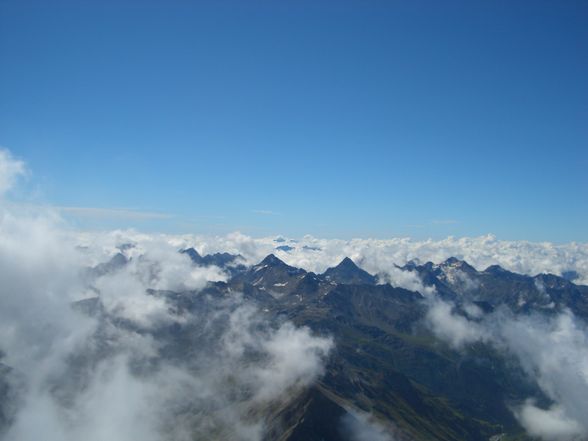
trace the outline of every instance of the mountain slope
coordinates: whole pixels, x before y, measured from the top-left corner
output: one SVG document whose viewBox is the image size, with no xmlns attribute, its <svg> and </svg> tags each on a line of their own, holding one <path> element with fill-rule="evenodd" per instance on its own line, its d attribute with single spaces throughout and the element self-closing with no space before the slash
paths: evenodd
<svg viewBox="0 0 588 441">
<path fill-rule="evenodd" d="M 376 277 L 368 273 L 364 269 L 359 268 L 350 258 L 346 257 L 336 266 L 328 269 L 320 276 L 327 281 L 339 284 L 376 284 Z"/>
</svg>

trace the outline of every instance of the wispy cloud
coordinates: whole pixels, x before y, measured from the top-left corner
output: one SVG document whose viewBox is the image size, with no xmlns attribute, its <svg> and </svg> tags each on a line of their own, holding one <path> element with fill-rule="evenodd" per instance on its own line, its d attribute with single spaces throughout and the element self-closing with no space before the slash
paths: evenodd
<svg viewBox="0 0 588 441">
<path fill-rule="evenodd" d="M 281 215 L 282 214 L 271 210 L 252 210 L 253 213 L 262 215 L 277 216 Z"/>
<path fill-rule="evenodd" d="M 84 207 L 60 206 L 54 208 L 65 214 L 71 215 L 76 217 L 96 219 L 138 220 L 145 220 L 168 219 L 173 218 L 173 215 L 166 213 L 140 210 L 129 208 L 111 208 L 89 207 Z"/>
<path fill-rule="evenodd" d="M 431 224 L 438 225 L 449 225 L 456 224 L 460 223 L 457 220 L 453 219 L 435 219 L 431 221 Z"/>
<path fill-rule="evenodd" d="M 25 163 L 21 160 L 17 159 L 7 150 L 0 147 L 0 196 L 1 196 L 13 187 L 17 179 L 27 174 L 28 171 Z"/>
</svg>

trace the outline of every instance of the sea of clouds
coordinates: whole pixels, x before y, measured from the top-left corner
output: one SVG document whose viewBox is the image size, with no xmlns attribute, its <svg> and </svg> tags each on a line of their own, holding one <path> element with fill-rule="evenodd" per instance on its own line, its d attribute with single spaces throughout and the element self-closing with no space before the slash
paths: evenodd
<svg viewBox="0 0 588 441">
<path fill-rule="evenodd" d="M 237 232 L 221 236 L 188 234 L 182 235 L 146 234 L 130 230 L 117 230 L 105 232 L 70 232 L 72 238 L 78 245 L 88 248 L 88 262 L 100 262 L 118 252 L 121 244 L 131 243 L 139 250 L 154 242 L 167 243 L 178 249 L 193 247 L 202 255 L 223 252 L 242 255 L 244 264 L 254 265 L 271 253 L 290 265 L 318 273 L 336 265 L 345 257 L 349 257 L 368 272 L 380 275 L 382 280 L 409 289 L 422 289 L 421 282 L 410 273 L 397 268 L 410 261 L 440 263 L 452 256 L 466 261 L 480 271 L 497 264 L 510 271 L 533 276 L 542 273 L 563 274 L 575 271 L 577 276 L 574 282 L 578 284 L 588 284 L 588 243 L 557 244 L 546 242 L 509 241 L 499 240 L 492 235 L 470 238 L 448 238 L 441 240 L 414 240 L 409 238 L 377 239 L 353 239 L 349 240 L 323 239 L 307 236 L 300 239 L 288 239 L 281 237 L 268 237 L 256 238 Z"/>
<path fill-rule="evenodd" d="M 226 439 L 252 441 L 263 439 L 264 422 L 250 415 L 293 388 L 306 386 L 321 377 L 334 341 L 288 323 L 267 324 L 257 309 L 237 296 L 228 303 L 214 303 L 206 316 L 171 313 L 164 299 L 148 294 L 148 290 L 199 291 L 209 282 L 226 280 L 227 274 L 217 267 L 197 267 L 180 250 L 194 246 L 202 255 L 217 252 L 240 254 L 244 264 L 255 264 L 272 252 L 288 264 L 319 273 L 349 257 L 384 282 L 422 292 L 429 302 L 428 324 L 436 335 L 458 351 L 479 340 L 510 350 L 554 404 L 545 410 L 531 400 L 512 410 L 529 433 L 547 440 L 574 440 L 588 437 L 588 335 L 585 324 L 568 312 L 547 320 L 534 316 L 519 318 L 502 311 L 482 319 L 473 307 L 468 315 L 457 314 L 453 305 L 434 298 L 434 290 L 424 287 L 416 274 L 397 268 L 412 260 L 440 262 L 454 255 L 481 270 L 494 263 L 515 272 L 533 275 L 546 272 L 557 274 L 574 271 L 578 276 L 576 283 L 588 283 L 588 243 L 557 244 L 499 240 L 492 236 L 419 241 L 406 238 L 334 240 L 306 236 L 298 240 L 279 237 L 254 238 L 237 232 L 222 236 L 146 234 L 132 230 L 78 231 L 69 227 L 57 210 L 9 202 L 4 197 L 28 171 L 25 163 L 0 149 L 0 363 L 13 369 L 8 377 L 19 393 L 4 410 L 13 423 L 0 437 L 8 441 L 49 440 L 187 440 L 191 435 L 218 430 Z M 215 342 L 213 346 L 194 347 L 188 364 L 169 364 L 158 355 L 162 347 L 152 333 L 175 323 L 192 327 L 202 341 Z M 72 309 L 72 302 L 97 296 L 98 292 L 107 315 L 129 325 L 122 327 Z M 131 260 L 122 269 L 88 277 L 88 269 L 107 261 L 119 252 Z M 371 433 L 372 439 L 389 439 L 379 425 L 367 423 L 349 433 Z M 241 390 L 251 391 L 245 396 L 234 396 Z M 249 354 L 256 353 L 256 362 L 251 364 Z M 186 415 L 179 425 L 177 415 Z"/>
<path fill-rule="evenodd" d="M 209 282 L 225 280 L 227 275 L 217 267 L 196 267 L 187 255 L 179 253 L 174 240 L 164 236 L 139 236 L 135 234 L 93 234 L 89 236 L 72 231 L 55 210 L 16 204 L 3 198 L 26 172 L 25 164 L 0 150 L 0 326 L 0 438 L 7 441 L 130 440 L 191 440 L 195 437 L 245 441 L 260 441 L 264 434 L 263 410 L 283 397 L 305 387 L 321 376 L 333 343 L 330 337 L 313 335 L 308 328 L 296 327 L 289 322 L 271 323 L 254 307 L 237 294 L 229 299 L 203 299 L 206 309 L 201 311 L 174 311 L 162 296 L 153 295 L 154 290 L 189 292 L 194 296 Z M 90 270 L 97 263 L 107 262 L 116 246 L 128 256 L 128 263 L 107 271 Z M 177 347 L 165 333 L 171 333 L 175 324 L 189 330 L 190 340 Z M 92 305 L 76 302 L 98 296 L 101 306 L 90 315 L 71 305 Z M 129 241 L 137 244 L 133 247 L 119 247 Z"/>
</svg>

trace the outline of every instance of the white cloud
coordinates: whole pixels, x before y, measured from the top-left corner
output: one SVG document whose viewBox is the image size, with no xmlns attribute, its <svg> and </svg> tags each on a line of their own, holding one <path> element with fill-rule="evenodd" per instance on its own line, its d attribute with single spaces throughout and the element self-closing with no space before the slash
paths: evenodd
<svg viewBox="0 0 588 441">
<path fill-rule="evenodd" d="M 528 401 L 514 413 L 521 424 L 530 435 L 536 437 L 549 441 L 566 440 L 579 440 L 585 432 L 578 422 L 568 418 L 562 408 L 556 405 L 546 410 L 536 407 L 532 401 Z"/>
<path fill-rule="evenodd" d="M 378 274 L 380 283 L 389 283 L 394 286 L 404 288 L 412 291 L 416 291 L 426 296 L 430 296 L 436 291 L 434 287 L 430 286 L 425 286 L 419 276 L 415 271 L 405 271 L 395 266 L 390 266 L 383 270 Z"/>
<path fill-rule="evenodd" d="M 348 437 L 350 441 L 394 441 L 394 437 L 389 428 L 385 428 L 382 424 L 378 423 L 372 415 L 366 413 L 355 411 L 350 411 L 342 418 L 342 431 Z"/>
<path fill-rule="evenodd" d="M 0 346 L 7 356 L 2 360 L 22 374 L 27 388 L 14 423 L 6 435 L 8 441 L 24 441 L 42 438 L 51 441 L 72 441 L 76 439 L 124 441 L 137 436 L 147 440 L 160 441 L 165 433 L 180 441 L 217 429 L 234 441 L 259 441 L 263 435 L 263 421 L 250 417 L 254 409 L 282 396 L 290 389 L 306 386 L 322 374 L 325 360 L 334 344 L 331 339 L 313 336 L 308 328 L 297 328 L 287 322 L 274 329 L 254 307 L 247 304 L 238 296 L 213 302 L 211 314 L 175 316 L 164 298 L 148 294 L 147 289 L 191 291 L 185 295 L 195 295 L 210 280 L 223 280 L 226 276 L 217 267 L 199 268 L 194 266 L 186 255 L 179 253 L 176 240 L 167 237 L 118 232 L 86 235 L 64 233 L 51 216 L 22 219 L 3 211 L 0 220 L 0 274 L 3 278 L 0 299 Z M 121 248 L 129 259 L 128 263 L 91 281 L 112 321 L 98 322 L 75 312 L 70 306 L 73 299 L 89 296 L 82 270 L 86 262 L 106 260 L 129 241 L 134 246 Z M 185 348 L 190 357 L 177 366 L 170 366 L 158 356 L 162 343 L 149 334 L 168 321 L 178 321 L 189 327 L 200 342 Z M 115 325 L 121 317 L 139 326 L 140 332 Z M 94 361 L 88 366 L 76 367 L 71 358 Z"/>
<path fill-rule="evenodd" d="M 268 338 L 263 341 L 262 349 L 270 355 L 269 363 L 256 373 L 258 384 L 256 398 L 260 400 L 271 400 L 279 397 L 284 390 L 293 387 L 304 387 L 323 373 L 323 360 L 333 347 L 333 341 L 329 338 L 320 338 L 313 336 L 308 328 L 297 328 L 287 322 Z"/>
<path fill-rule="evenodd" d="M 64 214 L 82 218 L 101 219 L 130 220 L 169 219 L 173 217 L 171 214 L 156 212 L 125 208 L 109 208 L 87 207 L 74 207 L 58 206 L 54 208 Z"/>
<path fill-rule="evenodd" d="M 532 275 L 548 272 L 558 274 L 571 270 L 578 272 L 580 278 L 577 283 L 588 283 L 588 243 L 579 243 L 555 244 L 547 242 L 507 241 L 499 240 L 491 235 L 486 236 L 457 238 L 451 237 L 441 240 L 428 240 L 420 241 L 407 238 L 393 238 L 384 240 L 368 239 L 353 239 L 349 240 L 323 239 L 307 236 L 297 240 L 286 239 L 283 243 L 274 242 L 274 237 L 255 238 L 238 233 L 234 233 L 224 236 L 204 236 L 192 235 L 174 236 L 186 246 L 194 246 L 203 253 L 224 251 L 242 254 L 250 264 L 256 263 L 270 253 L 274 253 L 288 264 L 316 272 L 323 272 L 327 267 L 336 265 L 345 257 L 350 257 L 368 271 L 374 273 L 394 274 L 395 265 L 401 266 L 411 260 L 441 262 L 450 257 L 455 257 L 465 260 L 480 271 L 491 265 L 498 264 L 510 271 Z M 276 250 L 276 246 L 286 244 L 294 248 L 287 252 Z"/>
<path fill-rule="evenodd" d="M 588 434 L 588 342 L 588 331 L 585 324 L 576 318 L 568 311 L 553 317 L 535 315 L 531 316 L 515 316 L 505 310 L 500 310 L 480 320 L 472 321 L 453 312 L 451 304 L 440 301 L 430 301 L 430 306 L 427 316 L 427 322 L 436 335 L 457 349 L 461 349 L 464 345 L 478 341 L 486 341 L 503 350 L 507 350 L 517 357 L 526 373 L 554 403 L 549 409 L 542 409 L 536 406 L 534 402 L 528 401 L 521 406 L 513 408 L 514 413 L 523 427 L 533 436 L 538 436 L 548 441 L 568 441 L 585 438 Z"/>
<path fill-rule="evenodd" d="M 588 332 L 585 325 L 576 319 L 571 312 L 565 312 L 550 320 L 543 317 L 527 317 L 500 321 L 496 328 L 500 330 L 500 337 L 518 358 L 529 375 L 535 378 L 542 390 L 556 403 L 549 411 L 541 411 L 528 404 L 519 412 L 523 424 L 542 414 L 555 430 L 567 426 L 570 432 L 582 431 L 583 436 L 588 436 L 588 351 Z M 551 436 L 547 431 L 542 437 L 552 440 L 573 439 L 573 437 Z M 557 419 L 561 425 L 553 424 Z M 534 426 L 538 431 L 540 426 Z"/>
<path fill-rule="evenodd" d="M 52 369 L 54 365 L 59 364 L 59 357 L 74 348 L 93 327 L 92 321 L 73 312 L 69 306 L 71 301 L 83 295 L 85 289 L 79 275 L 81 268 L 79 256 L 72 241 L 59 228 L 58 220 L 50 213 L 31 216 L 16 215 L 0 206 L 0 278 L 2 282 L 0 289 L 0 344 L 6 355 L 5 362 L 17 366 L 24 372 L 39 372 Z"/>
<path fill-rule="evenodd" d="M 487 331 L 477 323 L 469 320 L 464 316 L 457 314 L 452 310 L 453 306 L 449 303 L 438 299 L 430 299 L 428 302 L 428 309 L 426 317 L 426 323 L 437 337 L 447 342 L 454 348 L 459 349 L 467 344 L 487 339 L 488 337 Z"/>
<path fill-rule="evenodd" d="M 12 367 L 19 381 L 12 384 L 19 398 L 10 403 L 0 403 L 3 411 L 14 412 L 14 422 L 2 436 L 9 441 L 72 441 L 78 439 L 124 441 L 134 438 L 156 441 L 170 438 L 182 441 L 217 430 L 234 441 L 259 441 L 263 435 L 263 421 L 251 416 L 256 406 L 267 406 L 267 401 L 280 397 L 290 388 L 306 386 L 322 374 L 324 363 L 333 344 L 331 339 L 313 336 L 308 329 L 295 327 L 286 321 L 277 327 L 263 319 L 263 314 L 247 304 L 235 293 L 231 299 L 209 299 L 213 311 L 210 315 L 185 312 L 181 317 L 174 313 L 163 296 L 150 294 L 148 290 L 171 290 L 195 297 L 209 281 L 226 280 L 226 275 L 217 267 L 195 267 L 187 255 L 178 252 L 187 241 L 183 236 L 147 235 L 132 231 L 90 233 L 71 231 L 56 209 L 0 203 L 0 355 L 2 363 Z M 186 356 L 177 358 L 173 367 L 159 353 L 165 341 L 156 336 L 162 326 L 174 321 L 189 327 L 193 345 L 185 345 Z M 26 167 L 3 150 L 0 154 L 0 190 L 6 192 Z M 99 294 L 107 318 L 91 318 L 72 308 L 72 302 Z M 106 261 L 120 251 L 127 256 L 127 263 L 103 274 L 89 275 L 87 268 Z M 234 234 L 228 238 L 243 249 L 253 248 L 251 239 Z"/>
<path fill-rule="evenodd" d="M 13 155 L 7 150 L 0 148 L 0 197 L 4 195 L 8 191 L 13 188 L 18 178 L 23 176 L 26 174 L 27 170 L 26 166 L 24 162 L 13 157 Z"/>
</svg>

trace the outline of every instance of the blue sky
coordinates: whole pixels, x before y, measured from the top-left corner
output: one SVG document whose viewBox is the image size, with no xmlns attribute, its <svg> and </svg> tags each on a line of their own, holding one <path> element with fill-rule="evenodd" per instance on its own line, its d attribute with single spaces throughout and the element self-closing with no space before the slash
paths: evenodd
<svg viewBox="0 0 588 441">
<path fill-rule="evenodd" d="M 239 230 L 253 235 L 282 234 L 291 236 L 366 237 L 412 236 L 417 238 L 493 234 L 501 238 L 540 241 L 588 241 L 588 5 L 583 1 L 167 1 L 1 1 L 0 6 L 0 145 L 26 161 L 30 170 L 26 191 L 12 197 L 62 207 L 75 225 L 86 228 L 132 227 L 172 232 L 217 233 Z"/>
</svg>

